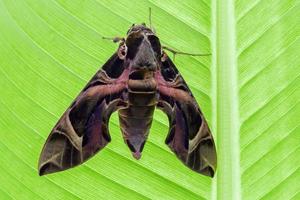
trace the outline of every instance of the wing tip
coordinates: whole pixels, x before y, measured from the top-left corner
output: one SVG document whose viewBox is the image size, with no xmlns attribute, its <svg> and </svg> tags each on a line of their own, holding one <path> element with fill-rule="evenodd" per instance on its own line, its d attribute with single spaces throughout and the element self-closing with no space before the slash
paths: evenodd
<svg viewBox="0 0 300 200">
<path fill-rule="evenodd" d="M 61 171 L 63 170 L 58 167 L 50 163 L 45 163 L 40 165 L 39 164 L 38 172 L 39 176 L 43 176 L 49 174 Z"/>
<path fill-rule="evenodd" d="M 208 176 L 212 178 L 214 177 L 215 172 L 212 167 L 208 166 L 209 167 L 206 167 L 203 169 L 199 171 L 198 172 L 206 176 Z"/>
</svg>

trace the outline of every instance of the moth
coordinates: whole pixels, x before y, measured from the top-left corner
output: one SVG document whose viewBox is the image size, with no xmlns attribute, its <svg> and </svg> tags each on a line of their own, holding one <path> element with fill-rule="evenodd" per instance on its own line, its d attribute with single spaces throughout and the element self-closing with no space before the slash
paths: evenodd
<svg viewBox="0 0 300 200">
<path fill-rule="evenodd" d="M 42 150 L 38 164 L 39 176 L 65 170 L 81 164 L 93 156 L 102 149 L 111 141 L 108 126 L 110 116 L 114 111 L 118 111 L 121 132 L 125 142 L 128 146 L 134 158 L 140 159 L 152 122 L 155 108 L 161 109 L 168 117 L 169 123 L 169 130 L 165 142 L 169 147 L 184 164 L 196 172 L 213 177 L 216 169 L 216 152 L 213 138 L 207 123 L 196 101 L 186 83 L 172 61 L 163 49 L 159 39 L 151 28 L 143 24 L 134 25 L 128 30 L 126 38 L 114 38 L 115 42 L 119 42 L 118 49 L 88 83 L 59 120 L 51 132 Z"/>
</svg>

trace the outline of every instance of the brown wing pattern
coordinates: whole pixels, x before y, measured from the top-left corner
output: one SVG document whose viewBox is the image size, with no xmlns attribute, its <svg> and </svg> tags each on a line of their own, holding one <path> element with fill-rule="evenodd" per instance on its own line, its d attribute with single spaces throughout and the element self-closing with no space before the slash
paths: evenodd
<svg viewBox="0 0 300 200">
<path fill-rule="evenodd" d="M 159 99 L 158 108 L 162 109 L 168 116 L 170 125 L 169 132 L 166 139 L 166 143 L 182 162 L 190 168 L 202 174 L 213 177 L 216 169 L 216 152 L 213 138 L 206 121 L 197 103 L 187 85 L 170 59 L 167 57 L 162 63 L 159 80 Z"/>
<path fill-rule="evenodd" d="M 104 147 L 110 141 L 110 137 L 108 129 L 108 121 L 111 113 L 119 108 L 126 106 L 122 98 L 122 94 L 127 85 L 123 82 L 127 78 L 126 70 L 122 69 L 122 61 L 118 59 L 116 53 L 96 74 L 63 115 L 51 132 L 44 146 L 40 156 L 39 165 L 39 174 L 42 175 L 64 170 L 79 165 L 88 159 Z M 119 77 L 114 79 L 110 77 Z"/>
</svg>

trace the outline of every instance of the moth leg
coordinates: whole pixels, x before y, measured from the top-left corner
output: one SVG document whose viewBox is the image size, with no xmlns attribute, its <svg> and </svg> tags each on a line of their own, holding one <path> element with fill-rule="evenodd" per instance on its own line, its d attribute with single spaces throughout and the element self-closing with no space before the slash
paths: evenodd
<svg viewBox="0 0 300 200">
<path fill-rule="evenodd" d="M 172 48 L 166 46 L 162 46 L 162 49 L 169 51 L 172 53 L 173 53 L 173 60 L 175 60 L 175 55 L 178 54 L 184 55 L 197 56 L 208 56 L 212 54 L 210 53 L 204 54 L 200 54 L 190 53 L 178 51 Z"/>
<path fill-rule="evenodd" d="M 114 42 L 114 43 L 123 42 L 125 41 L 125 38 L 124 37 L 120 37 L 116 36 L 117 37 L 102 37 L 102 39 L 110 40 Z"/>
</svg>

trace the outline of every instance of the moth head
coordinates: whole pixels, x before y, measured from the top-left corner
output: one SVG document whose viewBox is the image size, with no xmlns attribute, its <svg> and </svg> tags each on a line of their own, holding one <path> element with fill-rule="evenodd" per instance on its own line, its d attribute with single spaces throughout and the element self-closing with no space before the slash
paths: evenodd
<svg viewBox="0 0 300 200">
<path fill-rule="evenodd" d="M 160 61 L 162 52 L 161 45 L 159 39 L 153 31 L 144 24 L 134 25 L 128 30 L 126 39 L 125 40 L 121 47 L 120 45 L 119 51 L 122 50 L 122 51 L 126 50 L 126 55 L 122 57 L 123 53 L 120 58 L 128 59 L 132 67 L 138 69 L 144 69 L 153 71 L 157 69 L 158 63 Z"/>
<path fill-rule="evenodd" d="M 147 27 L 145 23 L 140 23 L 142 24 L 132 24 L 132 26 L 128 29 L 127 34 L 127 36 L 134 32 L 141 31 L 145 32 L 146 34 L 146 32 L 154 34 L 154 33 L 151 28 Z"/>
</svg>

